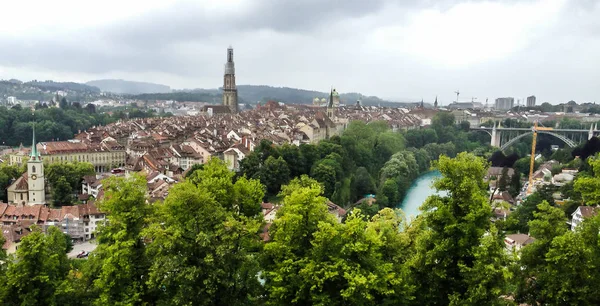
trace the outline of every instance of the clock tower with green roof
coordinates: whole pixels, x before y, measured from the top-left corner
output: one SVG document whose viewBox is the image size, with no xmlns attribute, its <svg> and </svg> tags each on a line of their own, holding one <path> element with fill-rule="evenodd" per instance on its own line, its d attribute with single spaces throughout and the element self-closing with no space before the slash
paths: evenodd
<svg viewBox="0 0 600 306">
<path fill-rule="evenodd" d="M 46 204 L 45 193 L 45 189 L 44 166 L 43 161 L 40 154 L 37 149 L 37 144 L 35 138 L 35 123 L 34 121 L 33 132 L 32 147 L 30 157 L 27 164 L 28 192 L 28 205 L 41 205 Z"/>
</svg>

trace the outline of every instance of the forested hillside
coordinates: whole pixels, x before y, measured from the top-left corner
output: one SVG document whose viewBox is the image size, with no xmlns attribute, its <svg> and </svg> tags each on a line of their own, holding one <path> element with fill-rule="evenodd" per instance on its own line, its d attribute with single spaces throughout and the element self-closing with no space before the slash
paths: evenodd
<svg viewBox="0 0 600 306">
<path fill-rule="evenodd" d="M 0 83 L 0 100 L 6 100 L 7 97 L 12 96 L 16 97 L 19 100 L 26 100 L 49 101 L 55 97 L 56 91 L 62 91 L 66 93 L 71 101 L 90 101 L 98 97 L 100 90 L 96 87 L 78 83 L 70 82 L 38 81 L 22 82 L 18 80 L 2 80 Z"/>
<path fill-rule="evenodd" d="M 129 109 L 115 110 L 112 114 L 97 112 L 94 104 L 89 104 L 84 107 L 78 102 L 70 103 L 65 100 L 59 103 L 62 107 L 50 107 L 37 105 L 35 114 L 28 108 L 23 108 L 19 105 L 8 108 L 4 106 L 0 106 L 0 145 L 15 146 L 22 144 L 26 146 L 30 146 L 34 119 L 36 123 L 36 136 L 38 141 L 66 140 L 72 138 L 77 131 L 82 131 L 90 127 L 98 125 L 105 125 L 120 119 L 144 117 L 149 117 L 157 115 L 152 111 L 147 111 L 131 107 Z"/>
</svg>

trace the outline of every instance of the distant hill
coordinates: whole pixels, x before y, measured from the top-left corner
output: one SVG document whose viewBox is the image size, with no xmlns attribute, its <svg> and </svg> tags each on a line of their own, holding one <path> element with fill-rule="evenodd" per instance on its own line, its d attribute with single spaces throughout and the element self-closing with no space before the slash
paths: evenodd
<svg viewBox="0 0 600 306">
<path fill-rule="evenodd" d="M 14 96 L 19 100 L 29 100 L 48 101 L 53 98 L 57 91 L 63 91 L 62 95 L 66 95 L 69 101 L 77 101 L 82 102 L 94 100 L 100 93 L 100 89 L 96 87 L 84 84 L 71 82 L 39 81 L 35 80 L 27 82 L 24 82 L 14 79 L 8 80 L 0 80 L 0 103 L 5 102 L 7 97 Z"/>
<path fill-rule="evenodd" d="M 300 89 L 285 87 L 275 87 L 263 85 L 238 85 L 238 93 L 240 98 L 253 104 L 259 101 L 264 102 L 270 100 L 274 100 L 280 102 L 299 104 L 311 104 L 314 98 L 329 98 L 329 92 L 322 92 L 311 90 Z M 360 99 L 363 105 L 399 106 L 413 103 L 403 103 L 385 100 L 375 96 L 366 96 L 359 93 L 340 93 L 340 99 L 343 104 L 350 105 L 354 104 Z"/>
<path fill-rule="evenodd" d="M 104 92 L 109 92 L 119 94 L 134 94 L 157 93 L 167 93 L 171 92 L 171 88 L 166 85 L 143 82 L 129 81 L 118 79 L 105 79 L 103 80 L 95 80 L 87 82 L 86 84 L 97 87 Z"/>
<path fill-rule="evenodd" d="M 311 104 L 314 98 L 329 98 L 329 92 L 323 92 L 285 87 L 275 87 L 263 85 L 237 85 L 240 104 L 245 103 L 255 104 L 259 102 L 263 103 L 272 100 L 280 102 L 298 104 Z M 186 89 L 182 90 L 175 90 L 171 93 L 151 94 L 130 95 L 127 97 L 143 100 L 168 100 L 198 102 L 220 103 L 222 94 L 220 89 Z M 410 105 L 414 103 L 402 103 L 384 100 L 374 96 L 364 96 L 358 93 L 342 93 L 340 96 L 341 102 L 348 105 L 352 105 L 360 98 L 363 105 L 399 106 Z"/>
<path fill-rule="evenodd" d="M 35 87 L 46 90 L 64 90 L 62 91 L 70 90 L 72 91 L 83 92 L 100 93 L 100 88 L 94 86 L 89 84 L 85 84 L 70 82 L 57 82 L 49 80 L 47 81 L 40 81 L 34 80 L 32 81 L 23 83 L 23 84 Z M 13 83 L 18 84 L 19 81 L 14 79 L 7 81 Z"/>
<path fill-rule="evenodd" d="M 221 104 L 222 95 L 216 91 L 216 93 L 199 92 L 195 92 L 177 91 L 178 92 L 162 93 L 146 93 L 134 95 L 125 95 L 126 98 L 141 100 L 172 100 L 182 102 L 205 102 L 213 104 Z"/>
</svg>

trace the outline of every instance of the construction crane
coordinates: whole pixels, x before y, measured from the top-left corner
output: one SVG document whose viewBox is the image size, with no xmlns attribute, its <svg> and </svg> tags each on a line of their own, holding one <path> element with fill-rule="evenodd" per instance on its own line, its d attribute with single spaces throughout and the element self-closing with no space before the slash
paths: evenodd
<svg viewBox="0 0 600 306">
<path fill-rule="evenodd" d="M 553 128 L 543 127 L 539 127 L 537 121 L 534 122 L 533 131 L 532 149 L 530 163 L 529 181 L 527 190 L 527 194 L 531 194 L 532 187 L 533 183 L 533 174 L 535 162 L 536 149 L 537 131 L 548 131 L 553 130 Z"/>
</svg>

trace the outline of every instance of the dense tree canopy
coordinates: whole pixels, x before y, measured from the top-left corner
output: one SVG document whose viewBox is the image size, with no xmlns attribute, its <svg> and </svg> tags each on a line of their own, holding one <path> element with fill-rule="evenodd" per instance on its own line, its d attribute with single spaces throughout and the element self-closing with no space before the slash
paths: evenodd
<svg viewBox="0 0 600 306">
<path fill-rule="evenodd" d="M 0 293 L 0 302 L 4 305 L 63 305 L 68 303 L 69 293 L 67 278 L 70 268 L 66 254 L 70 249 L 69 237 L 61 232 L 57 227 L 50 227 L 46 235 L 38 228 L 33 227 L 33 232 L 23 238 L 21 245 L 14 256 L 8 262 L 4 276 L 0 282 L 2 286 Z"/>
<path fill-rule="evenodd" d="M 416 299 L 422 304 L 463 304 L 498 304 L 498 297 L 504 288 L 507 275 L 502 241 L 497 230 L 490 224 L 491 209 L 487 201 L 487 187 L 483 179 L 487 166 L 485 160 L 466 153 L 460 153 L 455 160 L 442 156 L 436 165 L 443 177 L 433 184 L 438 191 L 444 191 L 448 194 L 430 196 L 422 207 L 424 221 L 427 227 L 420 235 L 417 241 L 416 255 L 412 263 L 413 277 L 416 288 Z"/>
<path fill-rule="evenodd" d="M 565 211 L 554 204 L 552 194 L 556 189 L 539 189 L 524 201 L 502 227 L 510 232 L 530 233 L 536 240 L 513 256 L 504 250 L 503 235 L 491 221 L 491 212 L 484 177 L 488 164 L 485 159 L 461 152 L 454 158 L 443 156 L 432 165 L 443 175 L 433 185 L 440 193 L 427 198 L 420 216 L 407 223 L 401 211 L 388 208 L 366 212 L 373 207 L 366 205 L 350 211 L 342 222 L 328 211 L 328 200 L 324 195 L 326 185 L 305 174 L 291 180 L 280 189 L 277 217 L 270 226 L 264 223 L 260 205 L 267 189 L 258 178 L 235 176 L 221 160 L 213 159 L 172 188 L 164 202 L 147 203 L 144 178 L 136 175 L 129 178 L 112 178 L 104 182 L 105 198 L 97 205 L 108 214 L 108 223 L 99 227 L 97 248 L 88 259 L 66 259 L 71 244 L 58 228 L 50 227 L 45 235 L 37 228 L 24 238 L 15 255 L 7 256 L 0 251 L 0 302 L 5 305 L 505 305 L 513 302 L 546 305 L 599 304 L 600 296 L 594 285 L 600 280 L 599 217 L 586 218 L 574 233 L 567 228 Z M 366 166 L 357 167 L 347 184 L 366 193 L 374 191 L 396 201 L 399 197 L 398 178 L 411 177 L 422 171 L 419 149 L 395 152 L 374 180 Z M 335 168 L 330 164 L 347 162 L 338 144 L 331 142 L 321 147 L 299 149 L 302 154 L 315 152 L 314 164 Z M 267 145 L 262 152 L 273 160 L 284 159 L 277 149 Z M 334 172 L 336 189 L 341 183 Z M 564 192 L 577 193 L 572 187 Z"/>
<path fill-rule="evenodd" d="M 91 175 L 95 175 L 95 171 L 93 166 L 91 163 L 83 162 L 59 162 L 48 164 L 45 168 L 45 173 L 47 181 L 51 188 L 52 192 L 53 205 L 56 206 L 68 205 L 73 203 L 74 195 L 78 193 L 81 188 L 81 184 L 84 176 Z"/>
<path fill-rule="evenodd" d="M 594 206 L 600 204 L 600 155 L 589 159 L 588 162 L 591 167 L 592 176 L 583 175 L 577 178 L 574 184 L 574 190 L 581 194 L 583 201 L 586 205 Z"/>
<path fill-rule="evenodd" d="M 458 152 L 482 146 L 481 142 L 469 140 L 471 133 L 461 130 L 454 122 L 454 117 L 449 113 L 442 112 L 435 117 L 431 128 L 414 129 L 403 132 L 393 132 L 388 126 L 386 122 L 378 121 L 367 123 L 360 121 L 352 121 L 343 133 L 328 140 L 323 140 L 316 144 L 303 144 L 298 147 L 291 145 L 275 146 L 267 141 L 261 142 L 254 151 L 241 162 L 241 174 L 249 178 L 258 178 L 267 188 L 266 197 L 272 200 L 277 193 L 281 185 L 288 182 L 288 173 L 290 179 L 307 174 L 322 184 L 325 197 L 342 206 L 352 207 L 352 204 L 369 194 L 377 194 L 377 202 L 374 207 L 369 206 L 368 211 L 376 211 L 386 206 L 393 207 L 399 204 L 414 178 L 430 169 L 430 162 L 442 155 L 453 156 Z M 441 143 L 438 133 L 444 134 L 445 142 Z M 483 151 L 487 151 L 487 139 Z"/>
<path fill-rule="evenodd" d="M 7 193 L 7 189 L 13 181 L 23 174 L 26 170 L 25 167 L 19 167 L 15 165 L 10 165 L 6 162 L 0 164 L 0 200 L 6 203 L 8 202 Z"/>
<path fill-rule="evenodd" d="M 93 302 L 98 305 L 130 305 L 147 303 L 154 300 L 146 283 L 149 273 L 150 261 L 146 253 L 146 244 L 143 239 L 142 231 L 147 227 L 147 219 L 152 215 L 152 207 L 146 204 L 145 198 L 146 182 L 143 177 L 136 175 L 128 179 L 116 177 L 112 177 L 104 181 L 105 199 L 99 203 L 99 209 L 110 214 L 110 222 L 98 232 L 98 246 L 93 255 L 89 260 L 91 267 L 87 276 L 93 284 L 90 288 L 97 297 Z"/>
<path fill-rule="evenodd" d="M 112 115 L 96 112 L 95 108 L 91 112 L 91 107 L 80 108 L 70 105 L 65 99 L 60 108 L 54 107 L 39 108 L 34 112 L 27 108 L 15 107 L 9 109 L 4 106 L 0 106 L 0 135 L 1 145 L 16 146 L 21 144 L 26 145 L 30 145 L 34 120 L 36 125 L 36 137 L 38 141 L 66 140 L 71 138 L 77 133 L 93 126 L 101 125 L 105 125 L 123 118 L 128 118 L 126 113 L 122 111 L 116 112 Z M 144 116 L 144 117 L 155 115 L 139 109 L 129 109 L 130 118 Z"/>
<path fill-rule="evenodd" d="M 204 169 L 198 170 L 190 181 L 176 185 L 162 204 L 158 205 L 157 222 L 147 230 L 147 237 L 153 241 L 148 247 L 148 252 L 153 259 L 150 269 L 148 285 L 155 288 L 162 288 L 159 293 L 157 304 L 162 305 L 254 305 L 262 292 L 257 276 L 259 270 L 258 255 L 261 248 L 259 233 L 261 222 L 259 217 L 263 188 L 258 181 L 242 178 L 233 183 L 233 174 L 228 171 L 226 165 L 216 159 L 211 159 Z M 226 194 L 221 192 L 225 190 L 233 192 Z"/>
</svg>

